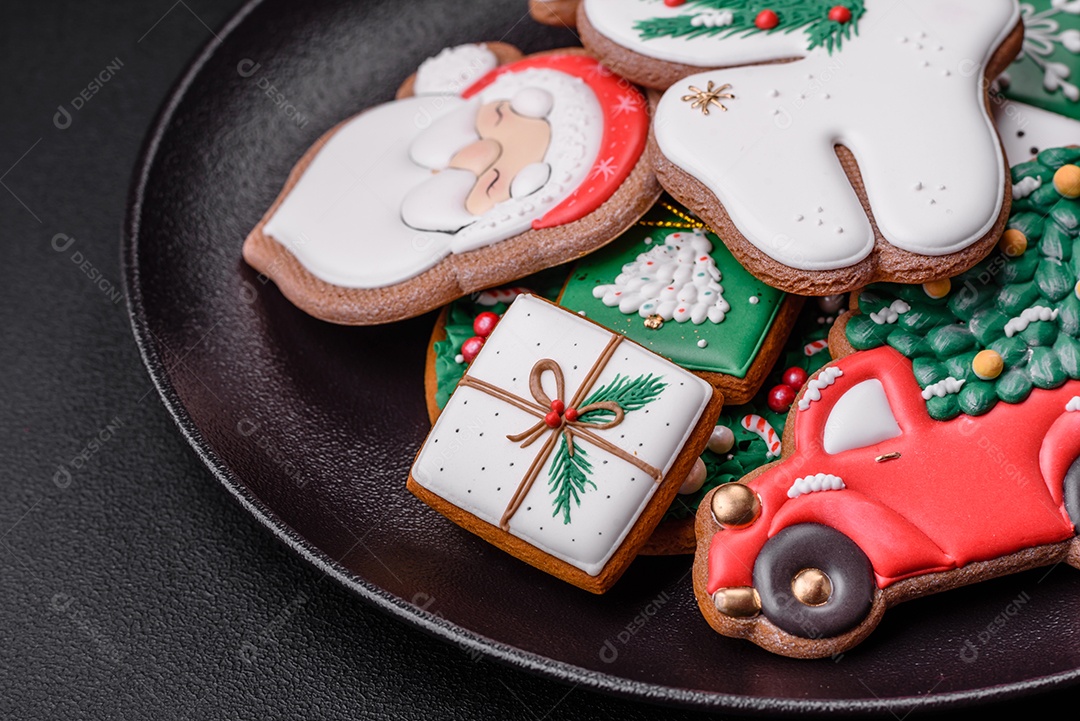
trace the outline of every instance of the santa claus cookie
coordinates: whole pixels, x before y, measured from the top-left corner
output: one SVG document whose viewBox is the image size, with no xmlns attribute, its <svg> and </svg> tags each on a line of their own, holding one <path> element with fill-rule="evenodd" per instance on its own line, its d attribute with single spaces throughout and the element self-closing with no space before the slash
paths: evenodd
<svg viewBox="0 0 1080 721">
<path fill-rule="evenodd" d="M 275 282 L 290 300 L 312 315 L 335 323 L 365 325 L 412 317 L 473 291 L 504 283 L 579 256 L 608 242 L 648 209 L 660 190 L 644 158 L 649 108 L 640 92 L 580 50 L 555 51 L 524 58 L 510 47 L 495 43 L 448 49 L 423 64 L 395 101 L 374 107 L 333 127 L 301 158 L 276 201 L 244 242 L 244 259 Z"/>
<path fill-rule="evenodd" d="M 650 535 L 704 449 L 724 399 L 713 386 L 616 333 L 532 295 L 520 295 L 489 334 L 440 415 L 415 460 L 407 484 L 411 492 L 451 520 L 528 563 L 586 590 L 601 594 L 618 579 Z"/>
</svg>

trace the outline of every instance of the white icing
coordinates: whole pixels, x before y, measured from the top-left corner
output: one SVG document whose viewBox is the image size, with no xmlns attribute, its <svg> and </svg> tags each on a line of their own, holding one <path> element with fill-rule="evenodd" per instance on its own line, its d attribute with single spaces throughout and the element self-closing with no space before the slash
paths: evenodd
<svg viewBox="0 0 1080 721">
<path fill-rule="evenodd" d="M 681 323 L 689 321 L 696 325 L 708 320 L 714 323 L 721 323 L 731 307 L 723 297 L 722 275 L 711 255 L 712 244 L 701 230 L 690 233 L 673 233 L 667 236 L 662 245 L 655 245 L 624 266 L 612 284 L 596 286 L 592 294 L 610 308 L 618 306 L 621 313 L 628 314 L 637 313 L 644 318 L 654 315 Z"/>
<path fill-rule="evenodd" d="M 890 406 L 884 387 L 879 380 L 871 379 L 855 385 L 838 400 L 831 411 L 823 432 L 823 447 L 826 453 L 835 454 L 854 449 L 863 448 L 900 436 L 901 431 Z"/>
<path fill-rule="evenodd" d="M 822 394 L 822 390 L 834 384 L 837 378 L 843 376 L 842 370 L 837 366 L 828 366 L 821 371 L 816 377 L 808 381 L 805 391 L 798 404 L 799 411 L 804 411 L 808 409 L 812 403 L 821 399 Z"/>
<path fill-rule="evenodd" d="M 694 16 L 691 21 L 691 25 L 695 27 L 711 28 L 724 27 L 730 26 L 734 21 L 734 13 L 725 9 L 720 11 L 707 11 L 701 12 Z"/>
<path fill-rule="evenodd" d="M 846 487 L 842 479 L 834 475 L 823 473 L 819 473 L 814 475 L 797 478 L 789 489 L 787 494 L 789 498 L 793 499 L 806 494 L 824 491 L 844 490 Z"/>
<path fill-rule="evenodd" d="M 1010 164 L 1014 165 L 1028 161 L 1042 150 L 1076 144 L 1080 138 L 1080 121 L 1022 103 L 1007 100 L 996 95 L 993 99 L 994 116 Z"/>
<path fill-rule="evenodd" d="M 456 94 L 460 93 L 485 74 L 498 66 L 498 58 L 483 45 L 468 44 L 444 49 L 439 54 L 424 61 L 418 69 L 414 85 L 414 93 L 418 95 L 452 93 Z"/>
<path fill-rule="evenodd" d="M 1042 184 L 1041 178 L 1034 176 L 1023 178 L 1020 182 L 1013 185 L 1013 200 L 1023 199 L 1029 196 L 1036 190 L 1040 188 Z"/>
<path fill-rule="evenodd" d="M 957 379 L 950 376 L 924 388 L 921 395 L 924 400 L 929 400 L 934 397 L 940 398 L 949 395 L 958 393 L 966 382 L 965 379 Z"/>
<path fill-rule="evenodd" d="M 320 150 L 266 224 L 263 231 L 287 247 L 312 274 L 334 285 L 352 288 L 377 288 L 402 282 L 430 268 L 451 253 L 461 253 L 507 239 L 530 229 L 533 221 L 553 209 L 585 181 L 599 150 L 603 132 L 603 114 L 596 96 L 585 82 L 552 69 L 532 68 L 502 75 L 469 102 L 453 95 L 429 95 L 403 99 L 375 107 L 345 122 Z M 431 171 L 443 169 L 460 144 L 476 138 L 474 107 L 498 100 L 509 100 L 526 88 L 540 88 L 556 100 L 547 118 L 553 133 L 543 161 L 551 168 L 546 183 L 532 192 L 497 204 L 481 217 L 464 215 L 463 178 Z M 531 170 L 521 189 L 536 184 L 536 171 Z"/>
<path fill-rule="evenodd" d="M 511 185 L 511 198 L 521 198 L 536 192 L 546 184 L 551 174 L 551 167 L 545 163 L 533 163 L 520 170 Z"/>
<path fill-rule="evenodd" d="M 910 305 L 902 300 L 898 299 L 893 301 L 891 305 L 874 313 L 870 313 L 871 320 L 877 325 L 890 324 L 896 323 L 900 315 L 910 310 Z"/>
<path fill-rule="evenodd" d="M 1068 412 L 1080 412 L 1080 396 L 1076 396 L 1071 399 L 1067 402 L 1065 410 Z"/>
<path fill-rule="evenodd" d="M 472 387 L 459 387 L 437 420 L 411 471 L 416 483 L 486 522 L 496 525 L 540 448 L 539 442 L 525 448 L 508 440 L 505 435 L 524 431 L 536 423 L 538 418 Z M 580 495 L 580 505 L 571 506 L 571 524 L 552 517 L 553 503 L 547 485 L 550 458 L 509 524 L 510 533 L 592 575 L 598 574 L 621 544 L 656 491 L 658 484 L 635 466 L 579 438 L 593 469 L 589 478 L 596 484 Z M 537 359 L 552 358 L 562 366 L 567 394 L 574 394 L 611 337 L 610 332 L 533 296 L 522 295 L 510 307 L 469 369 L 468 374 L 530 400 L 529 374 Z M 597 379 L 594 388 L 610 383 L 618 375 L 655 374 L 668 385 L 648 407 L 650 412 L 627 412 L 623 423 L 611 429 L 594 432 L 666 473 L 671 468 L 712 396 L 712 388 L 699 378 L 635 344 L 624 341 Z M 550 395 L 555 392 L 551 374 L 545 374 L 544 385 Z"/>
<path fill-rule="evenodd" d="M 1021 57 L 1028 57 L 1042 71 L 1044 91 L 1051 94 L 1061 91 L 1064 97 L 1073 103 L 1080 102 L 1080 87 L 1070 81 L 1072 73 L 1068 64 L 1050 60 L 1058 44 L 1073 54 L 1080 54 L 1080 33 L 1075 28 L 1060 32 L 1060 23 L 1054 18 L 1061 12 L 1080 16 L 1080 4 L 1074 0 L 1052 0 L 1050 7 L 1038 13 L 1030 3 L 1021 3 L 1021 10 L 1025 28 Z"/>
<path fill-rule="evenodd" d="M 835 153 L 837 143 L 849 148 L 857 159 L 872 211 L 882 236 L 894 246 L 924 256 L 939 256 L 963 250 L 993 229 L 1003 204 L 1006 181 L 1004 157 L 984 102 L 983 75 L 989 58 L 1019 21 L 1015 0 L 911 0 L 903 3 L 869 0 L 858 32 L 833 56 L 822 47 L 806 53 L 803 32 L 760 34 L 745 37 L 677 39 L 703 65 L 730 65 L 802 57 L 796 62 L 737 67 L 690 76 L 670 88 L 661 99 L 653 123 L 659 149 L 675 165 L 701 182 L 717 197 L 740 232 L 761 251 L 789 267 L 811 271 L 844 268 L 865 259 L 876 246 L 875 232 Z M 682 100 L 689 86 L 704 88 L 709 82 L 732 85 L 728 112 L 705 115 Z M 585 0 L 590 12 L 604 6 L 608 15 L 634 16 L 645 4 L 638 0 Z M 947 33 L 924 48 L 894 42 L 897 33 L 915 37 L 922 31 Z M 634 52 L 652 53 L 653 41 L 630 40 Z M 923 61 L 932 69 L 954 69 L 951 75 L 924 72 Z M 647 13 L 662 14 L 662 7 L 649 3 Z M 777 89 L 776 99 L 754 88 Z M 828 87 L 829 101 L 822 101 L 820 90 Z M 634 9 L 616 13 L 613 4 Z"/>
<path fill-rule="evenodd" d="M 525 88 L 515 94 L 511 102 L 512 109 L 519 114 L 531 118 L 546 118 L 554 104 L 554 99 L 550 93 L 542 89 L 536 88 Z"/>
<path fill-rule="evenodd" d="M 1046 322 L 1056 320 L 1059 314 L 1059 309 L 1053 309 L 1043 306 L 1034 306 L 1023 311 L 1020 316 L 1010 319 L 1006 324 L 1004 328 L 1005 336 L 1011 338 L 1016 334 L 1025 330 L 1032 322 Z"/>
</svg>

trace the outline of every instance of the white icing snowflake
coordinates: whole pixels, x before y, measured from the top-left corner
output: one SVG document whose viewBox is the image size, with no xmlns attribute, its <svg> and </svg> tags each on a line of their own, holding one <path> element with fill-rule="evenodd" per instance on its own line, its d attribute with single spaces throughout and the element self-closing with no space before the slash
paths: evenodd
<svg viewBox="0 0 1080 721">
<path fill-rule="evenodd" d="M 1071 70 L 1066 64 L 1047 60 L 1055 49 L 1055 45 L 1059 44 L 1071 53 L 1080 54 L 1080 31 L 1073 29 L 1061 31 L 1059 21 L 1053 18 L 1062 13 L 1080 16 L 1080 0 L 1053 0 L 1051 7 L 1041 12 L 1036 12 L 1034 7 L 1027 3 L 1020 4 L 1025 30 L 1022 51 L 1018 59 L 1029 57 L 1043 72 L 1045 90 L 1049 93 L 1054 93 L 1060 90 L 1067 99 L 1073 102 L 1080 102 L 1080 88 L 1068 81 L 1071 75 Z"/>
<path fill-rule="evenodd" d="M 609 180 L 617 174 L 618 168 L 614 161 L 614 157 L 610 157 L 598 163 L 593 171 L 592 176 L 594 178 L 602 175 L 605 180 Z"/>
<path fill-rule="evenodd" d="M 613 108 L 613 112 L 616 117 L 626 113 L 634 113 L 641 109 L 641 104 L 639 100 L 633 96 L 629 95 L 622 95 Z"/>
</svg>

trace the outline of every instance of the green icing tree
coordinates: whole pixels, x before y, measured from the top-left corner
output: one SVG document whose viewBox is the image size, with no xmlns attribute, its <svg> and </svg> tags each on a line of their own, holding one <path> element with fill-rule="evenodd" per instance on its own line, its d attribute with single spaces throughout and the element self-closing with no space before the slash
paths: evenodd
<svg viewBox="0 0 1080 721">
<path fill-rule="evenodd" d="M 1036 177 L 1042 185 L 1025 198 L 1014 200 L 1008 227 L 1027 236 L 1026 252 L 1013 258 L 997 250 L 974 268 L 952 279 L 951 291 L 943 299 L 931 299 L 919 285 L 877 284 L 864 289 L 858 302 L 862 313 L 851 318 L 847 326 L 847 338 L 855 349 L 864 350 L 888 344 L 912 360 L 915 377 L 923 388 L 949 377 L 965 381 L 959 392 L 927 400 L 928 413 L 935 419 L 946 420 L 963 413 L 976 416 L 987 412 L 998 402 L 1019 403 L 1035 388 L 1054 389 L 1070 379 L 1080 379 L 1080 299 L 1077 281 L 1080 276 L 1080 199 L 1064 198 L 1055 188 L 1052 177 L 1061 166 L 1080 161 L 1080 148 L 1062 148 L 1043 151 L 1036 160 L 1012 168 L 1013 183 Z M 980 380 L 971 367 L 976 354 L 987 349 L 1001 354 L 1005 370 L 994 380 Z M 1007 324 L 1028 309 L 1040 306 L 1057 311 L 1056 319 L 1031 322 L 1023 331 L 1006 333 Z M 911 306 L 892 324 L 876 324 L 869 316 L 899 299 Z"/>
<path fill-rule="evenodd" d="M 807 51 L 823 46 L 830 53 L 841 48 L 842 42 L 858 32 L 857 25 L 865 12 L 864 0 L 848 0 L 838 5 L 850 11 L 850 20 L 841 23 L 830 19 L 829 12 L 839 4 L 834 0 L 688 0 L 686 8 L 702 12 L 671 17 L 660 17 L 639 21 L 635 26 L 644 40 L 662 37 L 675 37 L 692 38 L 704 36 L 729 37 L 737 34 L 744 36 L 760 33 L 790 33 L 803 29 L 808 41 Z M 731 22 L 727 24 L 714 24 L 695 20 L 701 13 L 727 11 L 731 13 Z M 780 21 L 776 27 L 764 30 L 755 24 L 758 13 L 771 9 Z"/>
</svg>

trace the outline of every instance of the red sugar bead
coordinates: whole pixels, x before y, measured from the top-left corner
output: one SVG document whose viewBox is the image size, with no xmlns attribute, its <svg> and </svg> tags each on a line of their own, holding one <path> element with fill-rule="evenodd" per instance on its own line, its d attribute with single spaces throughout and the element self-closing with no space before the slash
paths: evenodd
<svg viewBox="0 0 1080 721">
<path fill-rule="evenodd" d="M 829 19 L 835 22 L 843 24 L 848 23 L 852 18 L 852 13 L 848 8 L 842 5 L 837 5 L 830 9 L 828 16 Z"/>
<path fill-rule="evenodd" d="M 476 358 L 484 344 L 484 338 L 475 336 L 465 341 L 462 346 L 461 353 L 466 363 L 470 363 Z"/>
<path fill-rule="evenodd" d="M 788 410 L 795 399 L 796 395 L 796 391 L 787 385 L 782 384 L 774 387 L 769 391 L 767 402 L 769 407 L 773 412 L 782 413 Z"/>
<path fill-rule="evenodd" d="M 480 337 L 485 338 L 489 336 L 500 319 L 498 315 L 489 311 L 480 313 L 474 320 L 473 327 L 475 334 Z"/>
<path fill-rule="evenodd" d="M 771 10 L 762 10 L 756 17 L 754 22 L 756 27 L 762 30 L 770 30 L 776 28 L 780 22 L 777 13 Z"/>
<path fill-rule="evenodd" d="M 782 382 L 796 391 L 801 388 L 808 378 L 807 372 L 802 368 L 797 366 L 793 366 L 784 371 L 782 378 Z"/>
</svg>

